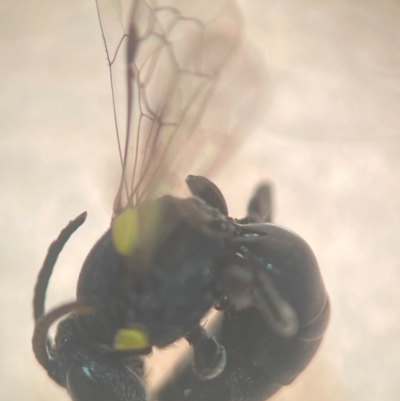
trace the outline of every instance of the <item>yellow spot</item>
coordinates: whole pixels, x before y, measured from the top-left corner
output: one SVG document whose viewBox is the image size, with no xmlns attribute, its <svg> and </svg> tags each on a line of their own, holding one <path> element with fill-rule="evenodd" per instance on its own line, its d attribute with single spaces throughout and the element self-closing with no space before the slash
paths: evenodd
<svg viewBox="0 0 400 401">
<path fill-rule="evenodd" d="M 149 202 L 132 209 L 127 209 L 114 219 L 112 226 L 112 236 L 114 247 L 119 254 L 126 256 L 132 255 L 133 251 L 138 248 L 151 253 L 152 249 L 152 245 L 157 241 L 157 231 L 159 227 L 160 217 L 161 212 L 157 202 Z"/>
<path fill-rule="evenodd" d="M 119 350 L 138 350 L 143 349 L 149 346 L 149 340 L 147 334 L 142 329 L 138 328 L 127 328 L 123 329 L 120 329 L 117 333 L 115 337 L 114 344 L 114 349 Z"/>
<path fill-rule="evenodd" d="M 137 209 L 128 209 L 115 218 L 112 225 L 112 237 L 114 246 L 117 252 L 123 255 L 128 256 L 136 245 L 138 241 L 139 229 L 139 219 Z"/>
</svg>

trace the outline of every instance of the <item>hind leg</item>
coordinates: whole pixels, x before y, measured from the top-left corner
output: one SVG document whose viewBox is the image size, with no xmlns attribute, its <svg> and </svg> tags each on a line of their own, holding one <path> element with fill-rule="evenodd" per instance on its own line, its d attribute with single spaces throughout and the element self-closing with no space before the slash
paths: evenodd
<svg viewBox="0 0 400 401">
<path fill-rule="evenodd" d="M 257 187 L 255 192 L 248 204 L 247 211 L 247 217 L 240 219 L 235 220 L 240 224 L 265 223 L 272 223 L 272 214 L 273 210 L 272 201 L 272 185 L 266 182 L 261 184 Z"/>
<path fill-rule="evenodd" d="M 268 183 L 264 183 L 259 186 L 256 190 L 248 205 L 247 213 L 247 217 L 255 220 L 254 222 L 272 222 L 272 186 Z"/>
</svg>

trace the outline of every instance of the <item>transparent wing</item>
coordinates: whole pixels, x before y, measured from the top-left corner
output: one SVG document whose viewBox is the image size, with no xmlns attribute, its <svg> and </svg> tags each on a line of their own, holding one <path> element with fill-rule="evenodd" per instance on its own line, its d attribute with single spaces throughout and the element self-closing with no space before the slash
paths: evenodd
<svg viewBox="0 0 400 401">
<path fill-rule="evenodd" d="M 114 207 L 114 214 L 118 215 L 125 207 L 133 207 L 146 198 L 152 198 L 168 191 L 174 191 L 188 174 L 207 174 L 218 167 L 235 145 L 240 134 L 246 132 L 245 123 L 251 122 L 260 102 L 260 74 L 251 58 L 245 54 L 241 45 L 241 20 L 239 12 L 233 0 L 136 0 L 129 2 L 110 0 L 97 0 L 98 11 L 109 65 L 115 113 L 115 119 L 122 170 L 121 182 Z"/>
</svg>

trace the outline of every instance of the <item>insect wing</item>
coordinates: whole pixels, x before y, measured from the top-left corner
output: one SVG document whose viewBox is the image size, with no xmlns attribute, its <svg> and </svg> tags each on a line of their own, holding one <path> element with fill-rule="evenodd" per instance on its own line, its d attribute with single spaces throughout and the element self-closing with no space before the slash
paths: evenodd
<svg viewBox="0 0 400 401">
<path fill-rule="evenodd" d="M 121 183 L 114 207 L 115 216 L 127 207 L 133 207 L 146 198 L 152 198 L 177 189 L 187 174 L 208 174 L 219 166 L 236 142 L 241 133 L 245 132 L 243 121 L 251 121 L 260 97 L 260 84 L 255 77 L 261 76 L 251 58 L 245 55 L 241 43 L 242 27 L 240 14 L 234 2 L 229 0 L 179 1 L 152 1 L 136 0 L 132 4 L 113 1 L 97 0 L 98 8 L 110 70 L 122 171 Z M 126 81 L 124 86 L 121 77 Z"/>
</svg>

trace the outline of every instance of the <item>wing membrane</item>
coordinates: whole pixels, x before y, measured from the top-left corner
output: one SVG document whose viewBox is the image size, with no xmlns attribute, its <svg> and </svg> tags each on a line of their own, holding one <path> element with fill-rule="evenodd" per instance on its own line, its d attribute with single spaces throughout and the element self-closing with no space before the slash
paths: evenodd
<svg viewBox="0 0 400 401">
<path fill-rule="evenodd" d="M 119 214 L 125 207 L 133 207 L 146 198 L 151 198 L 176 189 L 177 185 L 188 174 L 206 174 L 215 169 L 243 130 L 244 117 L 250 118 L 259 99 L 259 85 L 255 65 L 240 51 L 242 25 L 239 11 L 232 0 L 159 0 L 155 1 L 135 0 L 132 4 L 107 0 L 97 0 L 99 15 L 104 39 L 112 84 L 117 133 L 122 167 L 122 177 L 114 208 L 114 215 Z M 121 144 L 121 128 L 119 121 L 125 121 L 124 132 L 124 145 Z M 125 84 L 118 77 L 124 77 Z"/>
</svg>

